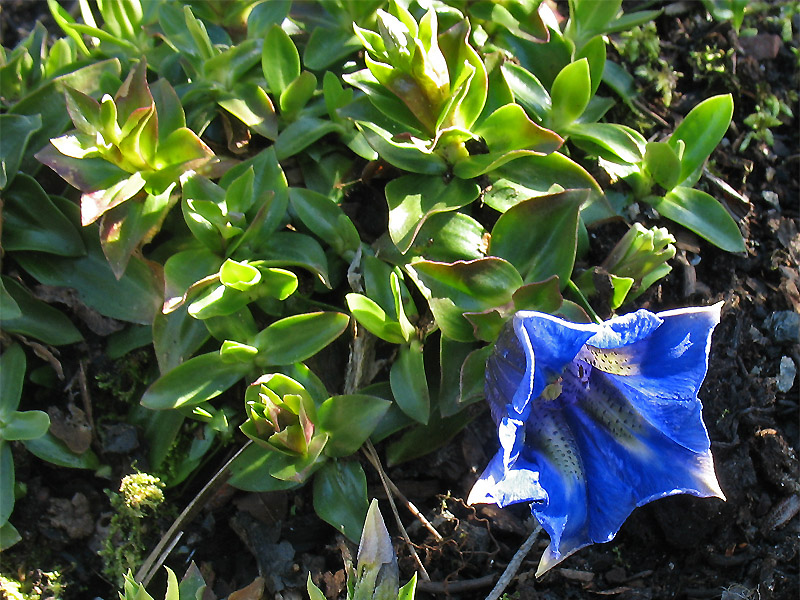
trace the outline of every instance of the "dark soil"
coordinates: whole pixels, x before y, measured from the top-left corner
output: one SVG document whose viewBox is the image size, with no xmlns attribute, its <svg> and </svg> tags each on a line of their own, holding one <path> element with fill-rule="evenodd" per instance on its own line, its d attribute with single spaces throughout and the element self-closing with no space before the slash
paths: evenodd
<svg viewBox="0 0 800 600">
<path fill-rule="evenodd" d="M 783 43 L 775 9 L 744 23 L 759 30 L 758 40 L 739 38 L 728 23 L 708 22 L 699 3 L 677 3 L 657 21 L 664 59 L 682 74 L 669 107 L 643 80 L 642 104 L 669 125 L 654 124 L 653 133 L 669 131 L 699 100 L 717 93 L 733 92 L 736 107 L 732 127 L 710 163 L 710 170 L 732 187 L 728 193 L 707 177 L 700 181 L 738 217 L 749 248 L 746 256 L 727 255 L 683 231 L 672 274 L 642 299 L 639 305 L 654 310 L 724 301 L 723 318 L 714 335 L 708 376 L 701 393 L 719 480 L 728 501 L 673 496 L 635 510 L 613 542 L 582 549 L 537 581 L 533 574 L 547 539 L 540 539 L 506 592 L 520 600 L 613 597 L 621 599 L 796 599 L 799 587 L 800 491 L 796 450 L 800 445 L 797 377 L 792 383 L 788 373 L 800 366 L 800 279 L 798 102 L 798 35 Z M 355 551 L 313 514 L 309 488 L 287 493 L 247 494 L 223 485 L 195 517 L 165 563 L 181 575 L 194 560 L 219 599 L 263 577 L 263 596 L 248 591 L 236 598 L 302 598 L 308 571 L 331 599 L 343 590 L 342 552 Z M 483 598 L 532 528 L 527 508 L 466 507 L 466 494 L 496 448 L 494 428 L 485 410 L 453 442 L 430 456 L 387 469 L 388 475 L 444 536 L 437 542 L 402 505 L 399 513 L 433 583 L 420 584 L 417 597 Z M 63 598 L 116 598 L 116 590 L 100 576 L 101 564 L 95 553 L 111 510 L 104 488 L 113 488 L 135 460 L 144 460 L 137 433 L 121 417 L 105 421 L 105 437 L 95 437 L 95 447 L 113 468 L 105 480 L 90 473 L 51 468 L 24 452 L 15 453 L 18 480 L 27 483 L 27 495 L 16 504 L 13 520 L 25 540 L 2 556 L 3 568 L 47 589 L 45 572 L 60 567 L 69 586 Z M 119 371 L 121 365 L 103 360 L 100 342 L 79 347 L 63 361 L 67 381 L 77 382 L 67 393 L 80 396 L 79 373 L 84 370 L 93 404 L 108 403 L 124 415 L 130 406 L 94 386 L 98 373 Z M 772 148 L 754 139 L 743 153 L 738 148 L 749 129 L 743 121 L 770 92 L 787 104 L 796 115 L 774 129 Z M 222 450 L 189 483 L 166 491 L 169 503 L 181 511 L 226 460 Z M 696 73 L 688 53 L 709 48 L 730 51 L 724 73 Z M 11 44 L 9 31 L 37 14 L 27 2 L 3 2 L 5 45 Z M 397 536 L 402 582 L 415 571 L 409 552 Z M 372 497 L 385 498 L 376 473 L 364 459 Z M 153 545 L 172 520 L 151 522 Z M 392 532 L 397 533 L 387 501 L 380 505 Z M 130 444 L 112 446 L 126 436 Z M 160 599 L 163 582 L 154 586 Z"/>
</svg>

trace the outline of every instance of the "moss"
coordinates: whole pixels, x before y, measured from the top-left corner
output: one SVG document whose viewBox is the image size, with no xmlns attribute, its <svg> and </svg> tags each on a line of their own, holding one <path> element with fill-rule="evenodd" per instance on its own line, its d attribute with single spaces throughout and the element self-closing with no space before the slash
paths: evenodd
<svg viewBox="0 0 800 600">
<path fill-rule="evenodd" d="M 150 520 L 164 500 L 163 488 L 164 484 L 158 477 L 145 473 L 138 472 L 122 478 L 118 493 L 108 492 L 114 514 L 110 521 L 108 535 L 103 544 L 100 554 L 104 564 L 104 574 L 118 585 L 122 585 L 124 573 L 130 569 L 135 571 L 142 561 L 148 540 L 151 536 Z"/>
</svg>

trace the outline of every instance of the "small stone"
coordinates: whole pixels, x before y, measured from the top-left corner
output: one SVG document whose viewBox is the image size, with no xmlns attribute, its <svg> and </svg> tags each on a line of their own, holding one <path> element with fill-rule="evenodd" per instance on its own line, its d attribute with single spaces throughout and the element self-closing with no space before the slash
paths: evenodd
<svg viewBox="0 0 800 600">
<path fill-rule="evenodd" d="M 773 191 L 766 190 L 762 192 L 762 196 L 765 201 L 776 209 L 780 208 L 779 198 L 777 194 Z"/>
<path fill-rule="evenodd" d="M 746 55 L 750 56 L 757 61 L 776 58 L 782 44 L 781 38 L 774 34 L 759 34 L 751 37 L 743 37 L 739 39 L 739 43 Z"/>
<path fill-rule="evenodd" d="M 777 379 L 777 384 L 778 390 L 785 393 L 789 391 L 794 384 L 797 370 L 794 362 L 789 356 L 783 356 L 780 361 L 779 373 Z"/>
<path fill-rule="evenodd" d="M 770 331 L 774 340 L 780 342 L 788 342 L 795 343 L 800 342 L 800 314 L 792 311 L 778 311 L 773 313 L 765 320 L 764 325 L 766 329 Z"/>
</svg>

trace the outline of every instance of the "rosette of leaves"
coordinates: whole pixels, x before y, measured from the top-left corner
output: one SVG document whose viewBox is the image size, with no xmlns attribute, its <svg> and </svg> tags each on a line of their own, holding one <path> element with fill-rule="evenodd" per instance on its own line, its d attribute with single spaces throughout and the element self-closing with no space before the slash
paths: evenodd
<svg viewBox="0 0 800 600">
<path fill-rule="evenodd" d="M 67 109 L 76 129 L 51 141 L 50 145 L 35 155 L 37 159 L 51 168 L 69 183 L 83 192 L 81 198 L 81 223 L 87 226 L 102 217 L 101 236 L 104 251 L 118 277 L 123 273 L 131 253 L 156 233 L 173 202 L 171 193 L 181 175 L 189 170 L 208 172 L 218 162 L 213 153 L 197 135 L 185 126 L 184 114 L 177 96 L 167 81 L 162 79 L 151 87 L 147 83 L 145 62 L 141 61 L 127 77 L 114 98 L 107 95 L 99 102 L 80 91 L 68 88 L 65 93 Z"/>
<path fill-rule="evenodd" d="M 313 476 L 314 507 L 319 516 L 354 541 L 359 538 L 367 509 L 366 478 L 359 462 L 342 460 L 355 453 L 374 432 L 391 406 L 391 401 L 365 393 L 329 396 L 323 384 L 307 369 L 296 366 L 261 376 L 249 386 L 245 394 L 247 419 L 239 428 L 255 443 L 243 451 L 231 466 L 232 477 L 230 483 L 236 487 L 252 491 L 267 491 L 293 488 L 306 482 Z"/>
<path fill-rule="evenodd" d="M 364 92 L 368 102 L 359 99 L 339 112 L 355 120 L 369 143 L 383 160 L 415 175 L 406 175 L 391 182 L 385 191 L 390 210 L 388 234 L 401 252 L 407 252 L 426 220 L 434 214 L 457 210 L 469 204 L 479 196 L 480 186 L 469 180 L 524 156 L 541 156 L 556 151 L 562 138 L 531 121 L 509 95 L 489 98 L 489 79 L 482 59 L 468 41 L 470 30 L 469 21 L 452 8 L 441 17 L 449 27 L 440 33 L 439 14 L 431 7 L 418 23 L 407 9 L 393 1 L 388 12 L 378 11 L 378 32 L 354 27 L 367 52 L 365 59 L 368 68 L 344 77 L 347 82 Z M 447 173 L 455 174 L 455 179 L 441 177 Z"/>
<path fill-rule="evenodd" d="M 296 472 L 292 477 L 299 482 L 305 480 L 310 468 L 317 460 L 328 439 L 327 434 L 316 430 L 316 407 L 310 395 L 300 383 L 282 374 L 269 374 L 261 377 L 249 386 L 245 394 L 245 404 L 247 419 L 240 429 L 257 444 L 267 449 L 288 456 L 290 461 L 294 461 Z M 276 473 L 281 473 L 279 468 Z"/>
</svg>

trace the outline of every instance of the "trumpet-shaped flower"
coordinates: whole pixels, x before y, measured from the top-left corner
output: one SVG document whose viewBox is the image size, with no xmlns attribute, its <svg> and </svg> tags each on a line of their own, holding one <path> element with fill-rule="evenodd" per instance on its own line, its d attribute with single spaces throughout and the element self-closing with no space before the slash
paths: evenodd
<svg viewBox="0 0 800 600">
<path fill-rule="evenodd" d="M 697 496 L 725 498 L 715 476 L 707 431 L 700 416 L 702 408 L 697 393 L 707 370 L 711 334 L 719 319 L 721 304 L 705 308 L 689 308 L 657 313 L 642 310 L 598 324 L 574 324 L 541 312 L 518 312 L 500 336 L 487 363 L 486 395 L 499 430 L 500 449 L 469 494 L 470 503 L 494 503 L 501 506 L 530 501 L 532 512 L 551 538 L 539 565 L 538 576 L 579 549 L 593 543 L 610 541 L 634 508 L 663 497 L 685 493 Z"/>
</svg>

